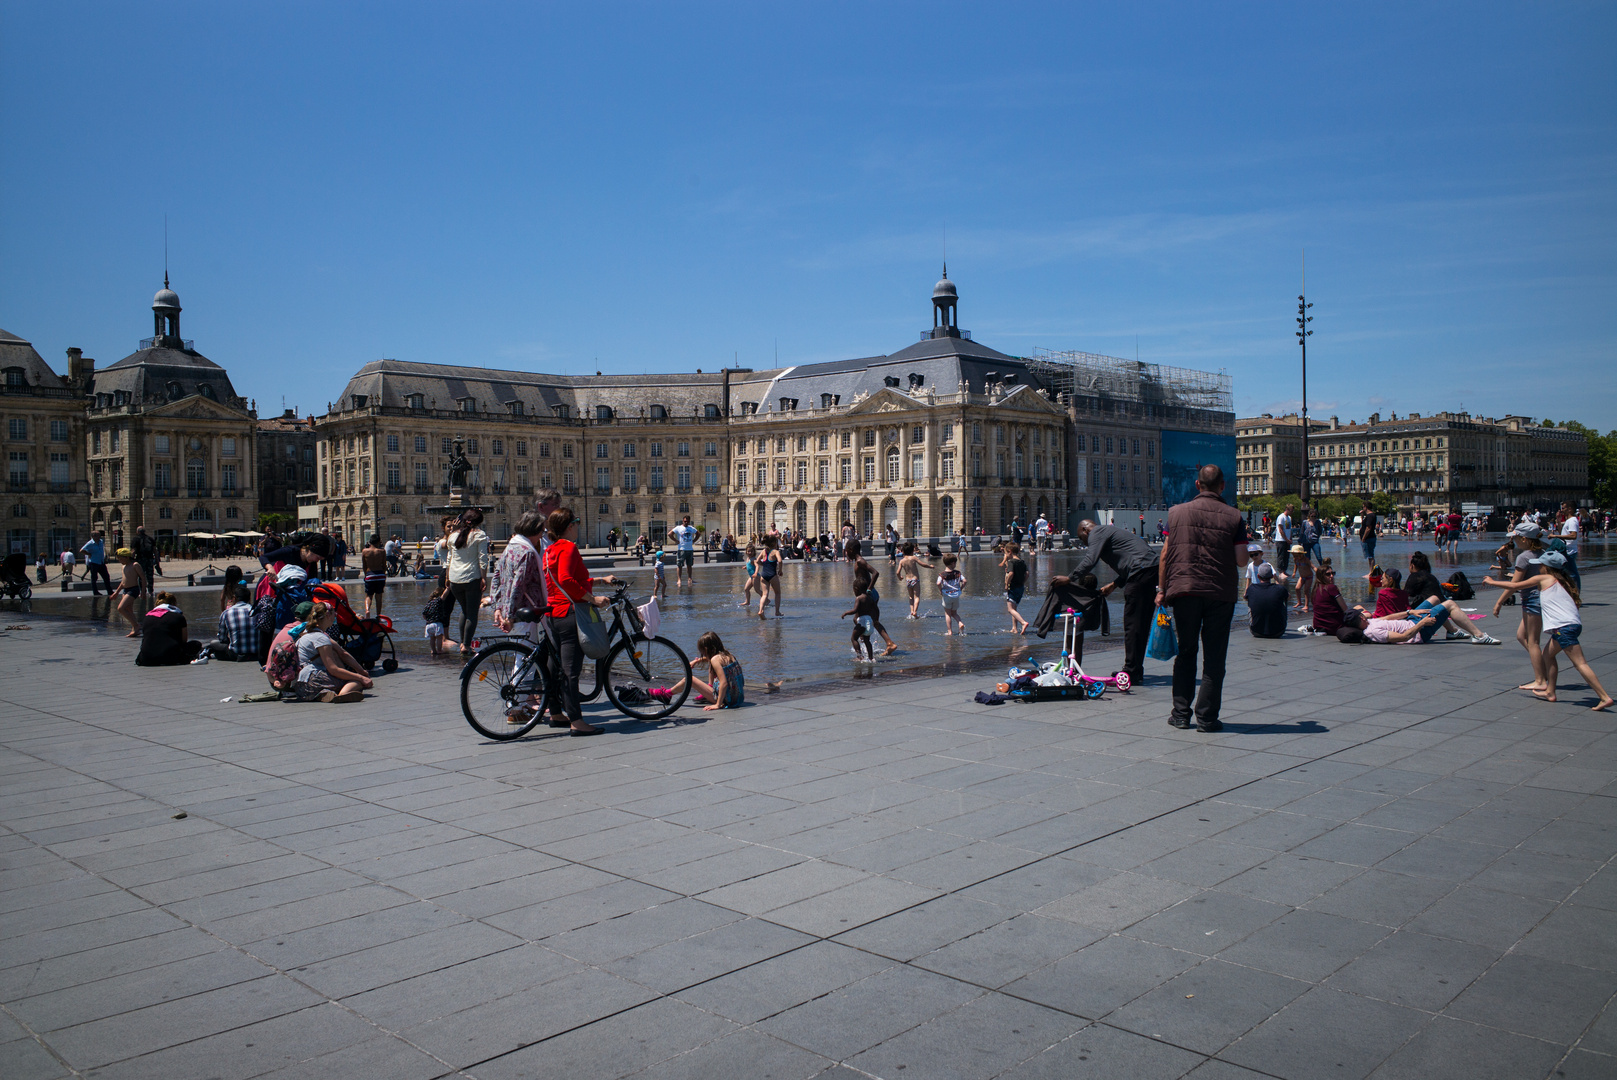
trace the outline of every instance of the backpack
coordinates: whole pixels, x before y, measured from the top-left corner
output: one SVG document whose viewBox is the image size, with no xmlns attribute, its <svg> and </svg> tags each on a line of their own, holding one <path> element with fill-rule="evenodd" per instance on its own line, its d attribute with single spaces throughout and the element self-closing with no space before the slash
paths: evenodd
<svg viewBox="0 0 1617 1080">
<path fill-rule="evenodd" d="M 1444 586 L 1444 590 L 1447 599 L 1462 601 L 1473 599 L 1476 595 L 1464 572 L 1457 570 L 1449 576 Z"/>
<path fill-rule="evenodd" d="M 272 590 L 267 594 L 255 600 L 252 610 L 252 621 L 260 632 L 266 634 L 274 634 L 278 628 L 275 623 L 277 602 L 277 598 Z"/>
<path fill-rule="evenodd" d="M 446 594 L 443 596 L 430 599 L 422 611 L 422 619 L 428 623 L 442 623 L 449 611 L 450 597 Z"/>
<path fill-rule="evenodd" d="M 265 667 L 265 672 L 272 685 L 278 684 L 283 687 L 289 687 L 295 681 L 301 666 L 298 659 L 297 644 L 296 638 L 290 635 L 272 646 Z"/>
</svg>

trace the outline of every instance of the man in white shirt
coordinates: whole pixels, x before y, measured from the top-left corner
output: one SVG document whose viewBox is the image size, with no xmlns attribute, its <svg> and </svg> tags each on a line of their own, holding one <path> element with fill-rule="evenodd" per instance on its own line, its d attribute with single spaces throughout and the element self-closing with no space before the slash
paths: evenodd
<svg viewBox="0 0 1617 1080">
<path fill-rule="evenodd" d="M 66 582 L 71 581 L 74 575 L 76 564 L 76 557 L 74 551 L 70 548 L 65 548 L 60 552 L 59 561 L 62 573 L 62 580 Z M 63 589 L 67 588 L 64 583 Z"/>
<path fill-rule="evenodd" d="M 690 517 L 686 515 L 680 524 L 669 531 L 668 536 L 677 542 L 676 573 L 676 587 L 685 582 L 688 575 L 690 585 L 694 583 L 694 544 L 698 535 L 698 530 L 692 526 Z"/>
<path fill-rule="evenodd" d="M 1275 545 L 1276 556 L 1274 562 L 1275 568 L 1282 574 L 1289 572 L 1292 522 L 1292 504 L 1287 504 L 1276 521 L 1272 539 Z"/>
</svg>

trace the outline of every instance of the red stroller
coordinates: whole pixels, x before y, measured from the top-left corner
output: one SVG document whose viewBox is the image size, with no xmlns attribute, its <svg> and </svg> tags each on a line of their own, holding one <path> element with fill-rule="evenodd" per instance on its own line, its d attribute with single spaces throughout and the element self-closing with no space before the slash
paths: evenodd
<svg viewBox="0 0 1617 1080">
<path fill-rule="evenodd" d="M 367 671 L 379 663 L 385 673 L 393 673 L 398 667 L 395 648 L 391 638 L 392 623 L 388 616 L 362 617 L 350 606 L 344 586 L 333 582 L 324 582 L 311 589 L 311 600 L 327 603 L 337 613 L 331 636 L 348 651 Z"/>
</svg>

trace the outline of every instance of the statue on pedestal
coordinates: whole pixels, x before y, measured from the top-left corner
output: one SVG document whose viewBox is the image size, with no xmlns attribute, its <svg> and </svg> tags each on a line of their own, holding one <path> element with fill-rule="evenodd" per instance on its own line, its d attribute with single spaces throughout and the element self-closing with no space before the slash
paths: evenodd
<svg viewBox="0 0 1617 1080">
<path fill-rule="evenodd" d="M 448 481 L 452 496 L 458 495 L 464 488 L 471 467 L 464 453 L 464 440 L 457 438 L 454 443 L 454 455 L 448 467 Z"/>
</svg>

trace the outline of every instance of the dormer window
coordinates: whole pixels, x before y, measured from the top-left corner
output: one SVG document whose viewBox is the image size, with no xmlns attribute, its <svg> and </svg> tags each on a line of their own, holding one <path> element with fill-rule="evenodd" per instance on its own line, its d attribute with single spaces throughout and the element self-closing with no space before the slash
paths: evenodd
<svg viewBox="0 0 1617 1080">
<path fill-rule="evenodd" d="M 166 385 L 166 391 L 167 395 L 170 400 L 177 400 L 184 396 L 182 384 L 178 381 L 171 380 Z"/>
<path fill-rule="evenodd" d="M 512 416 L 523 416 L 525 411 L 524 404 L 521 400 L 513 400 L 507 403 L 508 410 Z"/>
<path fill-rule="evenodd" d="M 704 418 L 708 420 L 716 420 L 720 418 L 720 407 L 716 404 L 708 403 L 704 405 Z"/>
<path fill-rule="evenodd" d="M 458 398 L 460 411 L 467 413 L 475 413 L 477 410 L 476 399 L 473 397 Z"/>
<path fill-rule="evenodd" d="M 407 401 L 408 407 L 413 410 L 424 410 L 425 406 L 424 395 L 420 393 L 408 394 Z"/>
<path fill-rule="evenodd" d="M 114 398 L 113 404 L 116 406 L 126 406 L 129 402 L 130 396 L 128 391 L 120 390 L 114 392 L 113 398 Z"/>
<path fill-rule="evenodd" d="M 559 419 L 570 419 L 570 406 L 565 404 L 557 404 L 552 407 L 554 415 Z"/>
<path fill-rule="evenodd" d="M 833 395 L 829 393 L 823 393 L 820 395 L 821 399 L 821 409 L 828 409 L 832 407 L 833 401 Z"/>
<path fill-rule="evenodd" d="M 97 408 L 107 408 L 111 406 L 112 400 L 112 395 L 107 393 L 97 393 L 96 398 Z"/>
<path fill-rule="evenodd" d="M 924 376 L 917 373 L 909 373 L 908 378 L 909 388 L 913 391 L 921 388 L 924 384 Z"/>
<path fill-rule="evenodd" d="M 797 407 L 798 399 L 785 397 L 779 398 L 780 406 L 782 412 L 794 411 Z"/>
<path fill-rule="evenodd" d="M 596 420 L 602 422 L 610 422 L 614 416 L 613 410 L 610 406 L 602 405 L 596 405 Z"/>
<path fill-rule="evenodd" d="M 360 395 L 356 394 L 351 396 L 351 408 L 354 410 L 360 410 L 367 407 L 368 399 L 368 395 Z"/>
<path fill-rule="evenodd" d="M 898 377 L 894 376 L 885 376 L 883 380 L 886 387 L 893 388 L 899 387 L 900 381 Z"/>
<path fill-rule="evenodd" d="M 26 386 L 25 370 L 19 367 L 5 368 L 5 384 L 7 388 L 22 388 Z"/>
<path fill-rule="evenodd" d="M 198 392 L 204 397 L 211 400 L 217 400 L 215 392 L 210 384 L 202 383 L 198 385 Z"/>
<path fill-rule="evenodd" d="M 745 401 L 741 403 L 743 415 L 756 415 L 758 409 L 759 403 L 755 401 Z"/>
<path fill-rule="evenodd" d="M 663 405 L 659 404 L 654 404 L 650 406 L 649 416 L 652 420 L 665 420 L 668 416 L 667 408 Z"/>
</svg>

